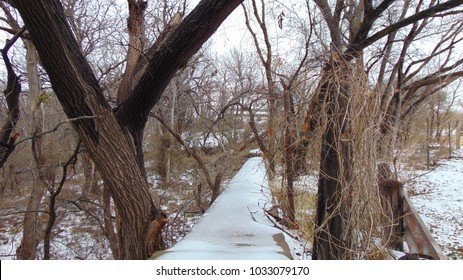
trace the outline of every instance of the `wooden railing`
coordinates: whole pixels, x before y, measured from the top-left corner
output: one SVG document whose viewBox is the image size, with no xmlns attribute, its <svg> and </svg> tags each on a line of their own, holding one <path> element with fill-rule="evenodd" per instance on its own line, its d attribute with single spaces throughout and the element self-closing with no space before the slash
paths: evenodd
<svg viewBox="0 0 463 280">
<path fill-rule="evenodd" d="M 430 259 L 446 260 L 447 258 L 433 237 L 426 225 L 417 212 L 406 192 L 404 191 L 403 184 L 394 180 L 385 180 L 379 184 L 382 197 L 382 204 L 386 218 L 387 224 L 384 228 L 385 241 L 390 249 L 398 251 L 404 251 L 404 242 L 408 248 L 408 254 L 412 254 Z"/>
<path fill-rule="evenodd" d="M 435 240 L 425 224 L 417 212 L 410 199 L 403 189 L 401 191 L 401 196 L 403 200 L 403 212 L 404 210 L 403 221 L 404 231 L 403 240 L 408 244 L 411 253 L 416 253 L 430 256 L 435 259 L 446 260 L 447 258 Z"/>
</svg>

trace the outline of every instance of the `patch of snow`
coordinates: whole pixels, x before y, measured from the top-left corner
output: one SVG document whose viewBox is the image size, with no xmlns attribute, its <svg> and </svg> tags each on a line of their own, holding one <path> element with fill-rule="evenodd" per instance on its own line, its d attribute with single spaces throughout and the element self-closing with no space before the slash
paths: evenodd
<svg viewBox="0 0 463 280">
<path fill-rule="evenodd" d="M 449 258 L 454 258 L 463 259 L 463 156 L 463 152 L 459 150 L 455 157 L 451 159 L 439 162 L 436 168 L 430 172 L 428 171 L 420 171 L 417 178 L 407 185 L 408 189 L 411 194 L 411 199 L 419 214 L 430 230 L 433 236 Z"/>
</svg>

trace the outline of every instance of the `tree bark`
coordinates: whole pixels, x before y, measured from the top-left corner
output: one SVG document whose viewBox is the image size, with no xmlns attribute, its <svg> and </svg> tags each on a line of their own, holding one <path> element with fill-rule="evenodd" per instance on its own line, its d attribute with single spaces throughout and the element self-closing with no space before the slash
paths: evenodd
<svg viewBox="0 0 463 280">
<path fill-rule="evenodd" d="M 283 93 L 284 102 L 285 122 L 285 138 L 284 145 L 285 163 L 284 161 L 285 169 L 287 196 L 288 209 L 287 217 L 291 227 L 293 226 L 296 220 L 295 213 L 294 190 L 294 152 L 293 127 L 294 124 L 292 118 L 293 113 L 291 109 L 291 97 L 292 99 L 290 89 L 285 89 Z"/>
<path fill-rule="evenodd" d="M 84 197 L 89 197 L 97 193 L 97 184 L 94 183 L 95 178 L 97 171 L 95 170 L 93 162 L 90 156 L 86 150 L 83 150 L 85 151 L 81 154 L 81 158 L 82 164 L 84 177 L 85 179 L 83 187 L 82 193 Z"/>
<path fill-rule="evenodd" d="M 160 230 L 150 225 L 165 225 L 164 216 L 161 223 L 157 219 L 161 214 L 155 206 L 149 191 L 148 183 L 139 162 L 139 155 L 136 151 L 141 149 L 143 131 L 150 111 L 159 99 L 166 86 L 177 70 L 184 66 L 191 57 L 214 32 L 227 16 L 240 4 L 243 0 L 203 0 L 177 28 L 153 56 L 139 82 L 126 100 L 120 104 L 115 114 L 106 101 L 99 85 L 88 63 L 85 59 L 67 23 L 61 3 L 57 0 L 43 1 L 35 1 L 17 0 L 15 4 L 23 19 L 39 54 L 44 67 L 48 74 L 54 91 L 68 118 L 76 118 L 72 123 L 75 130 L 90 153 L 97 167 L 109 189 L 119 213 L 121 221 L 121 259 L 145 259 L 158 248 L 152 247 L 160 243 L 148 238 L 160 239 L 160 235 L 154 236 L 148 231 L 152 229 Z"/>
<path fill-rule="evenodd" d="M 113 258 L 117 260 L 121 259 L 120 247 L 117 236 L 115 231 L 112 217 L 111 204 L 111 198 L 108 187 L 107 188 L 104 184 L 102 198 L 103 202 L 103 210 L 104 226 L 105 236 L 107 237 L 113 256 Z"/>
<path fill-rule="evenodd" d="M 0 168 L 2 168 L 15 147 L 15 142 L 19 134 L 13 133 L 20 116 L 19 103 L 19 97 L 21 90 L 21 86 L 20 81 L 13 68 L 8 56 L 8 52 L 11 47 L 25 30 L 23 27 L 11 40 L 8 40 L 1 52 L 7 71 L 7 84 L 4 93 L 8 109 L 8 115 L 1 128 L 0 135 Z"/>
<path fill-rule="evenodd" d="M 349 94 L 346 90 L 345 80 L 346 70 L 341 66 L 334 66 L 333 61 L 325 71 L 332 71 L 332 75 L 323 75 L 331 80 L 326 83 L 328 87 L 322 89 L 321 93 L 328 97 L 325 105 L 325 109 L 328 119 L 325 130 L 322 137 L 322 144 L 320 164 L 320 174 L 318 182 L 317 205 L 317 216 L 316 229 L 314 239 L 314 250 L 313 259 L 329 260 L 334 259 L 342 259 L 346 258 L 346 253 L 350 248 L 350 233 L 346 231 L 345 223 L 349 210 L 349 194 L 352 163 L 351 161 L 350 124 L 348 102 Z"/>
<path fill-rule="evenodd" d="M 145 32 L 145 22 L 144 13 L 148 5 L 148 1 L 128 0 L 129 16 L 127 20 L 127 26 L 129 37 L 128 48 L 126 58 L 126 68 L 120 85 L 118 89 L 117 98 L 117 104 L 119 104 L 126 100 L 132 89 L 132 80 L 134 71 L 138 61 L 144 50 Z"/>
<path fill-rule="evenodd" d="M 21 249 L 18 255 L 18 259 L 35 259 L 37 243 L 40 239 L 38 233 L 39 233 L 38 212 L 42 198 L 45 192 L 47 186 L 44 169 L 45 158 L 43 153 L 42 136 L 38 136 L 43 130 L 43 120 L 40 116 L 42 112 L 39 99 L 40 91 L 40 84 L 38 71 L 37 67 L 39 59 L 34 44 L 29 41 L 25 41 L 27 51 L 26 55 L 28 78 L 28 82 L 31 99 L 31 112 L 33 125 L 31 134 L 33 135 L 31 146 L 35 164 L 35 169 L 31 195 L 30 195 L 26 213 L 24 216 L 23 237 L 21 244 Z"/>
</svg>

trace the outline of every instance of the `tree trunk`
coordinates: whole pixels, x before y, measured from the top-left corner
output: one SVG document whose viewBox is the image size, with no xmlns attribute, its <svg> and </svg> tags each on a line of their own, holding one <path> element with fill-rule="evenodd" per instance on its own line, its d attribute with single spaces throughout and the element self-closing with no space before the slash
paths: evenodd
<svg viewBox="0 0 463 280">
<path fill-rule="evenodd" d="M 47 186 L 44 173 L 44 167 L 45 159 L 43 155 L 42 146 L 40 137 L 33 136 L 32 145 L 32 152 L 34 156 L 35 164 L 35 169 L 32 189 L 23 222 L 23 236 L 18 254 L 18 258 L 24 260 L 33 260 L 36 256 L 36 249 L 38 242 L 41 238 L 39 232 L 38 212 L 40 209 L 40 204 L 46 190 Z M 38 130 L 41 131 L 41 126 Z M 35 114 L 34 110 L 32 114 Z"/>
<path fill-rule="evenodd" d="M 267 101 L 268 118 L 267 123 L 267 140 L 266 149 L 262 151 L 268 164 L 267 172 L 270 180 L 275 176 L 277 159 L 277 126 L 276 126 L 279 115 L 277 109 L 277 101 L 278 97 L 277 90 L 274 78 L 273 52 L 266 24 L 265 1 L 261 1 L 259 8 L 256 0 L 252 0 L 250 4 L 251 7 L 249 12 L 243 4 L 243 9 L 245 18 L 245 22 L 248 30 L 252 36 L 257 53 L 265 71 L 265 75 L 267 83 L 267 88 L 265 93 Z M 249 14 L 253 13 L 253 18 L 257 21 L 259 28 L 258 32 L 255 31 L 251 25 Z M 264 44 L 263 48 L 259 39 L 257 33 L 262 34 Z"/>
<path fill-rule="evenodd" d="M 285 122 L 285 139 L 284 146 L 285 162 L 284 160 L 285 168 L 285 172 L 287 187 L 287 200 L 288 204 L 287 215 L 288 221 L 292 226 L 295 221 L 294 187 L 294 163 L 293 154 L 294 156 L 293 129 L 293 124 L 291 106 L 291 94 L 289 89 L 286 89 L 283 93 L 284 102 Z"/>
<path fill-rule="evenodd" d="M 33 120 L 32 134 L 34 137 L 31 144 L 35 162 L 35 169 L 31 195 L 30 196 L 26 212 L 24 216 L 23 237 L 21 244 L 21 249 L 18 256 L 19 259 L 35 259 L 37 243 L 39 239 L 38 233 L 39 233 L 37 217 L 41 201 L 47 186 L 44 174 L 44 167 L 45 159 L 43 152 L 42 137 L 37 135 L 41 133 L 43 129 L 43 118 L 41 117 L 42 111 L 39 100 L 40 90 L 40 84 L 37 66 L 38 62 L 38 55 L 34 46 L 29 40 L 25 42 L 27 51 L 26 56 L 27 63 L 28 81 L 31 100 L 31 113 Z"/>
<path fill-rule="evenodd" d="M 337 67 L 333 65 L 333 69 L 325 69 L 325 71 L 332 71 L 332 75 L 323 75 L 331 78 L 331 82 L 327 83 L 328 87 L 322 88 L 321 94 L 327 95 L 327 102 L 325 105 L 325 110 L 328 117 L 328 122 L 322 138 L 322 144 L 320 168 L 320 176 L 318 182 L 317 207 L 317 216 L 316 229 L 314 239 L 314 252 L 313 259 L 329 260 L 334 259 L 342 259 L 346 258 L 346 253 L 350 248 L 350 234 L 345 226 L 345 222 L 348 215 L 350 206 L 349 197 L 351 165 L 351 160 L 350 156 L 351 152 L 350 135 L 350 123 L 348 111 L 348 92 L 346 92 L 345 82 L 342 80 L 346 70 L 341 66 Z"/>
<path fill-rule="evenodd" d="M 128 0 L 129 14 L 127 21 L 127 27 L 129 35 L 128 49 L 126 59 L 126 66 L 124 74 L 117 93 L 117 104 L 120 104 L 127 99 L 132 89 L 133 85 L 132 83 L 134 71 L 138 61 L 144 50 L 145 30 L 145 22 L 144 13 L 148 5 L 148 1 Z"/>
<path fill-rule="evenodd" d="M 68 117 L 74 119 L 73 126 L 85 145 L 102 175 L 105 182 L 109 187 L 117 208 L 121 209 L 120 214 L 123 227 L 121 233 L 123 242 L 121 246 L 122 258 L 131 259 L 145 259 L 157 248 L 145 248 L 146 234 L 149 225 L 155 218 L 157 211 L 148 190 L 148 184 L 144 175 L 138 164 L 133 144 L 123 132 L 111 109 L 105 101 L 100 88 L 93 75 L 90 67 L 81 54 L 78 46 L 65 22 L 65 17 L 59 1 L 38 2 L 18 1 L 18 7 L 21 12 L 39 53 L 44 66 L 48 73 L 54 90 Z M 49 23 L 47 28 L 40 28 L 44 22 Z M 48 43 L 53 41 L 55 45 Z"/>
<path fill-rule="evenodd" d="M 461 145 L 461 125 L 459 120 L 457 120 L 456 125 L 456 149 L 459 150 Z"/>
<path fill-rule="evenodd" d="M 19 97 L 21 90 L 21 86 L 19 77 L 16 74 L 8 56 L 8 52 L 11 46 L 16 42 L 19 37 L 25 30 L 23 27 L 11 40 L 6 43 L 4 48 L 1 50 L 2 56 L 7 72 L 7 83 L 6 88 L 3 93 L 4 93 L 8 111 L 8 115 L 1 127 L 0 136 L 0 168 L 2 168 L 10 155 L 15 148 L 15 142 L 20 133 L 13 132 L 19 119 L 20 114 Z"/>
<path fill-rule="evenodd" d="M 23 19 L 40 56 L 43 66 L 47 72 L 54 91 L 64 110 L 91 156 L 114 200 L 121 221 L 120 238 L 121 259 L 145 259 L 156 250 L 156 246 L 160 245 L 160 229 L 165 223 L 165 218 L 155 206 L 149 191 L 149 187 L 140 161 L 143 131 L 150 111 L 159 99 L 162 93 L 177 70 L 184 66 L 191 57 L 214 32 L 230 13 L 240 4 L 243 0 L 203 0 L 172 33 L 160 48 L 156 50 L 140 80 L 126 100 L 121 103 L 115 113 L 106 101 L 102 91 L 88 63 L 85 59 L 67 23 L 63 8 L 59 0 L 41 1 L 16 0 L 15 5 Z"/>
<path fill-rule="evenodd" d="M 166 173 L 165 179 L 166 185 L 170 186 L 171 180 L 171 173 L 172 165 L 171 163 L 172 159 L 173 145 L 172 141 L 172 137 L 169 133 L 168 137 L 169 145 L 167 146 L 166 153 L 165 169 Z M 175 113 L 177 106 L 178 89 L 177 85 L 177 81 L 175 78 L 172 83 L 171 101 L 170 116 L 170 127 L 174 129 L 175 125 L 176 118 L 175 117 Z"/>
<path fill-rule="evenodd" d="M 87 152 L 86 149 L 81 155 L 84 177 L 85 179 L 82 192 L 84 197 L 88 197 L 97 193 L 97 187 L 96 189 L 97 184 L 94 184 L 94 180 L 96 175 L 96 170 L 95 170 L 93 162 L 90 156 Z"/>
<path fill-rule="evenodd" d="M 102 197 L 103 203 L 103 209 L 105 236 L 107 237 L 113 256 L 113 258 L 117 260 L 121 259 L 120 247 L 118 241 L 116 233 L 114 229 L 114 225 L 112 217 L 111 204 L 111 198 L 109 190 L 106 186 L 103 186 L 103 193 Z"/>
</svg>

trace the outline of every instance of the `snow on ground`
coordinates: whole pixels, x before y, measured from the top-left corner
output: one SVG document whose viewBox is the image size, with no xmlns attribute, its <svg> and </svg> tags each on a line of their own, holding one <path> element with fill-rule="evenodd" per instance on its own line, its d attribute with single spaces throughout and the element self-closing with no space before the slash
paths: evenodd
<svg viewBox="0 0 463 280">
<path fill-rule="evenodd" d="M 254 259 L 277 260 L 290 259 L 294 258 L 291 252 L 290 246 L 295 246 L 295 242 L 285 233 L 276 227 L 268 218 L 264 210 L 270 208 L 270 193 L 263 160 L 259 156 L 247 160 L 243 166 L 230 182 L 225 190 L 198 222 L 187 236 L 171 248 L 161 253 L 157 258 L 161 260 L 184 259 Z"/>
<path fill-rule="evenodd" d="M 75 209 L 71 206 L 57 209 L 58 221 L 53 230 L 53 238 L 51 241 L 50 251 L 52 259 L 69 260 L 77 259 L 94 260 L 103 260 L 112 258 L 107 239 L 100 233 L 99 233 L 91 219 L 82 212 Z M 0 232 L 0 260 L 11 260 L 16 258 L 16 251 L 22 240 L 22 215 L 17 215 L 17 217 L 3 223 Z M 43 259 L 43 241 L 37 245 L 37 259 Z"/>
<path fill-rule="evenodd" d="M 276 227 L 263 210 L 271 207 L 271 198 L 262 158 L 256 157 L 248 160 L 228 185 L 213 205 L 193 228 L 192 232 L 181 241 L 161 255 L 159 259 L 304 259 L 311 258 L 303 253 L 308 245 L 300 242 Z M 438 160 L 437 165 L 431 170 L 401 172 L 412 202 L 438 243 L 450 259 L 454 258 L 463 259 L 463 151 L 458 151 L 452 159 Z M 66 259 L 107 259 L 111 257 L 107 244 L 102 236 L 96 236 L 92 225 L 87 223 L 88 217 L 70 204 L 57 210 L 62 218 L 54 230 L 55 234 L 52 245 L 53 258 Z M 21 238 L 20 229 L 22 214 L 17 214 L 15 219 L 0 219 L 0 259 L 12 259 Z M 306 186 L 316 186 L 316 176 L 307 177 Z M 0 211 L 1 216 L 9 217 L 9 210 L 4 209 Z"/>
<path fill-rule="evenodd" d="M 439 245 L 450 259 L 454 258 L 463 259 L 463 151 L 458 151 L 453 158 L 439 161 L 436 167 L 430 171 L 426 170 L 417 172 L 416 177 L 406 184 L 413 204 L 428 227 Z"/>
</svg>

